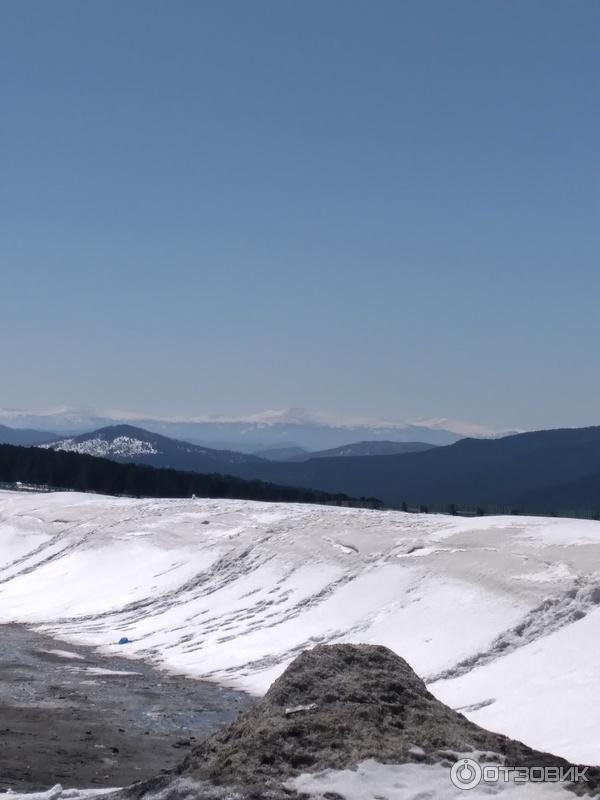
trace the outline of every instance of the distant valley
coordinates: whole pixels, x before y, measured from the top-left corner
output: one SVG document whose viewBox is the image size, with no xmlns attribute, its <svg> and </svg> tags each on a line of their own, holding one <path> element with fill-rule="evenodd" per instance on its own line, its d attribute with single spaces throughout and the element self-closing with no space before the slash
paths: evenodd
<svg viewBox="0 0 600 800">
<path fill-rule="evenodd" d="M 368 456 L 402 454 L 423 451 L 433 449 L 436 445 L 424 442 L 401 442 L 385 441 L 362 441 L 324 450 L 313 452 L 307 452 L 302 455 L 287 459 L 291 461 L 304 461 L 316 458 L 342 458 L 356 456 Z"/>
</svg>

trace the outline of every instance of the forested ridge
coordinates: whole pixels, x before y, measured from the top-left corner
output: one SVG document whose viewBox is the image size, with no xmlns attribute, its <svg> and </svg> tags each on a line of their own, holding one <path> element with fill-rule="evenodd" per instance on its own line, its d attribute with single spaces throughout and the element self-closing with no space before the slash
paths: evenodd
<svg viewBox="0 0 600 800">
<path fill-rule="evenodd" d="M 380 504 L 375 500 L 355 500 L 344 494 L 336 494 L 282 486 L 257 480 L 246 480 L 228 475 L 188 472 L 129 463 L 125 464 L 102 458 L 76 453 L 0 444 L 0 481 L 9 484 L 22 483 L 61 489 L 116 495 L 147 497 L 206 497 L 364 506 L 374 507 Z"/>
</svg>

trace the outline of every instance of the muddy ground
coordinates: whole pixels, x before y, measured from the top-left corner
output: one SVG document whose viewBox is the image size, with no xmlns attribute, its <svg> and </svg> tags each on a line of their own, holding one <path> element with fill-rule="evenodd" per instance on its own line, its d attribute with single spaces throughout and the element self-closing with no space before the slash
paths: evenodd
<svg viewBox="0 0 600 800">
<path fill-rule="evenodd" d="M 0 791 L 11 789 L 21 791 L 40 790 L 60 782 L 64 787 L 118 787 L 152 776 L 181 762 L 191 747 L 234 718 L 251 701 L 248 695 L 210 683 L 167 674 L 140 662 L 118 657 L 104 657 L 86 647 L 74 646 L 34 632 L 20 625 L 2 625 L 0 629 Z"/>
</svg>

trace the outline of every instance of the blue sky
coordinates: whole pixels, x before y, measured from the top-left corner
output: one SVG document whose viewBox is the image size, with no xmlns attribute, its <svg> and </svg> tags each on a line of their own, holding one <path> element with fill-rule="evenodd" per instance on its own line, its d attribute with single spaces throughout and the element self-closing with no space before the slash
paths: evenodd
<svg viewBox="0 0 600 800">
<path fill-rule="evenodd" d="M 599 280 L 600 4 L 591 0 L 353 2 L 346 0 L 176 2 L 4 0 L 0 10 L 0 235 L 2 360 L 0 406 L 43 408 L 61 404 L 162 414 L 237 413 L 292 406 L 395 419 L 439 415 L 472 420 L 501 428 L 600 423 Z"/>
</svg>

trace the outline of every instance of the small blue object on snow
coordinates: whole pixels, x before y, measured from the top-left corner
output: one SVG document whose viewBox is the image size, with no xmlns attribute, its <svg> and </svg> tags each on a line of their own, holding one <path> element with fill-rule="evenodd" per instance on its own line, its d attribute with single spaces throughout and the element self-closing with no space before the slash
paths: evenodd
<svg viewBox="0 0 600 800">
<path fill-rule="evenodd" d="M 129 637 L 121 637 L 119 641 L 118 642 L 119 645 L 124 645 L 130 643 L 130 640 L 127 638 Z"/>
</svg>

